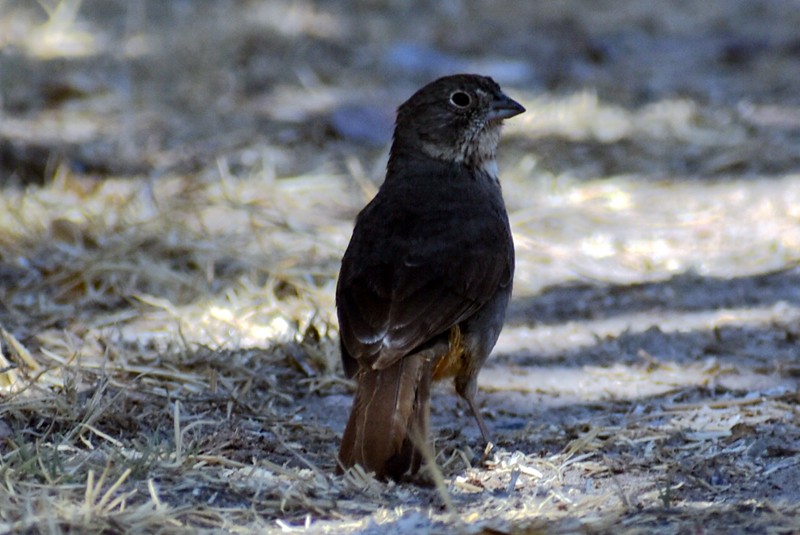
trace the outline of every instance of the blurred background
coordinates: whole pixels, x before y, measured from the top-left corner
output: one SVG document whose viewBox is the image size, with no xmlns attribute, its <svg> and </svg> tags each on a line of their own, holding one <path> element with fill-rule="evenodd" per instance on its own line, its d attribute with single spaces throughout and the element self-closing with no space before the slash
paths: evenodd
<svg viewBox="0 0 800 535">
<path fill-rule="evenodd" d="M 532 153 L 545 172 L 572 174 L 581 178 L 637 173 L 660 177 L 780 174 L 799 163 L 789 144 L 777 133 L 768 147 L 751 147 L 747 153 L 730 149 L 750 129 L 769 129 L 779 133 L 797 128 L 798 6 L 793 0 L 647 3 L 638 1 L 469 2 L 141 1 L 42 0 L 38 2 L 3 0 L 0 36 L 2 49 L 3 147 L 5 179 L 44 180 L 44 170 L 20 147 L 59 148 L 73 170 L 120 175 L 161 174 L 177 169 L 196 171 L 221 155 L 247 167 L 247 150 L 268 151 L 279 176 L 308 172 L 339 163 L 326 151 L 370 156 L 368 148 L 384 149 L 390 134 L 394 107 L 427 80 L 454 72 L 481 72 L 535 105 L 531 113 L 511 131 L 515 151 Z M 685 145 L 703 140 L 704 153 L 688 151 Z"/>
<path fill-rule="evenodd" d="M 500 151 L 501 169 L 518 248 L 517 296 L 522 299 L 563 283 L 628 284 L 664 280 L 680 274 L 731 277 L 770 272 L 794 264 L 800 250 L 798 190 L 800 111 L 796 80 L 800 80 L 800 10 L 795 0 L 682 2 L 599 1 L 481 2 L 142 1 L 42 0 L 38 2 L 3 0 L 0 6 L 0 170 L 7 201 L 5 270 L 41 290 L 51 271 L 73 270 L 74 280 L 62 272 L 56 285 L 101 288 L 85 298 L 119 302 L 142 290 L 184 303 L 237 284 L 242 275 L 259 287 L 268 279 L 321 294 L 312 315 L 329 323 L 333 306 L 327 295 L 355 213 L 373 195 L 382 179 L 396 106 L 429 80 L 456 71 L 491 75 L 530 111 L 507 125 Z M 162 273 L 86 269 L 90 251 L 162 268 Z M 54 260 L 54 244 L 43 238 L 72 240 L 74 257 Z M 117 236 L 122 247 L 98 246 L 99 233 Z M 21 211 L 19 192 L 32 186 L 45 188 L 25 198 L 31 204 Z M 18 255 L 19 241 L 32 240 L 41 250 Z M 31 268 L 36 258 L 46 258 L 48 272 Z M 176 276 L 193 282 L 173 285 Z"/>
</svg>

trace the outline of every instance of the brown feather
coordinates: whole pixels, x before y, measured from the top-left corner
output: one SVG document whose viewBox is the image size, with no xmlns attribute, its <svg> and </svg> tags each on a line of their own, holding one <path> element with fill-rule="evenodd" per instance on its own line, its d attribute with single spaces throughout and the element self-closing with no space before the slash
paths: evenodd
<svg viewBox="0 0 800 535">
<path fill-rule="evenodd" d="M 421 458 L 415 441 L 427 436 L 431 374 L 431 365 L 424 353 L 418 353 L 402 359 L 390 367 L 381 370 L 361 369 L 357 376 L 357 389 L 353 405 L 340 449 L 339 459 L 342 466 L 347 467 L 357 464 L 374 473 L 380 478 L 389 477 L 397 479 L 407 472 L 417 472 Z"/>
</svg>

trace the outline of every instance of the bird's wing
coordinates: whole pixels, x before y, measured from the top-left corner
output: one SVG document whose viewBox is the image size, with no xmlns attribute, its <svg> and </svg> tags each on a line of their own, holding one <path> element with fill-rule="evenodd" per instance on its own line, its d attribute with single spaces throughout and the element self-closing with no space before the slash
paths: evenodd
<svg viewBox="0 0 800 535">
<path fill-rule="evenodd" d="M 458 207 L 451 206 L 431 217 L 430 212 L 392 213 L 393 220 L 379 219 L 380 209 L 362 212 L 342 264 L 337 291 L 337 307 L 343 345 L 349 354 L 364 364 L 378 368 L 386 367 L 432 338 L 472 315 L 491 299 L 500 287 L 511 283 L 514 261 L 512 240 L 504 210 L 481 214 L 463 214 L 454 221 Z"/>
</svg>

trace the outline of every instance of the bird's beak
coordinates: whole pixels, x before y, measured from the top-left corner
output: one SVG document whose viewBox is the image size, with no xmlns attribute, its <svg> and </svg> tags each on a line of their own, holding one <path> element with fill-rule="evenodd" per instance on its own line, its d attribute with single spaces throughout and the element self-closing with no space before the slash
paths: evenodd
<svg viewBox="0 0 800 535">
<path fill-rule="evenodd" d="M 514 100 L 502 93 L 492 101 L 490 110 L 488 116 L 488 121 L 497 121 L 510 118 L 520 114 L 526 111 L 524 107 Z"/>
</svg>

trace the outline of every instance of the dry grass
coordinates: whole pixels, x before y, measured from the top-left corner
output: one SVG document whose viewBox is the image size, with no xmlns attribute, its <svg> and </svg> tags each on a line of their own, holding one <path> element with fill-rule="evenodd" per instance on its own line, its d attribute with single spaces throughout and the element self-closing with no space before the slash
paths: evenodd
<svg viewBox="0 0 800 535">
<path fill-rule="evenodd" d="M 336 241 L 296 225 L 297 210 L 310 210 L 328 194 L 312 177 L 272 184 L 225 177 L 210 185 L 179 177 L 148 184 L 132 180 L 85 181 L 62 171 L 46 188 L 8 193 L 3 199 L 4 242 L 2 255 L 16 283 L 4 292 L 4 439 L 5 523 L 11 531 L 33 526 L 94 531 L 98 528 L 171 531 L 189 530 L 189 526 L 221 527 L 299 509 L 325 510 L 332 499 L 328 476 L 315 467 L 289 470 L 261 457 L 258 442 L 280 440 L 284 461 L 296 450 L 281 428 L 296 428 L 291 416 L 294 400 L 341 382 L 332 374 L 336 357 L 330 330 L 331 299 Z M 253 513 L 231 511 L 246 495 Z M 223 504 L 200 510 L 188 506 L 196 501 Z M 171 500 L 161 500 L 165 487 Z M 327 263 L 314 260 L 324 254 Z"/>
<path fill-rule="evenodd" d="M 800 176 L 796 172 L 796 102 L 705 105 L 671 86 L 642 106 L 629 103 L 627 78 L 595 72 L 596 89 L 545 91 L 528 82 L 502 84 L 530 110 L 523 119 L 509 124 L 502 148 L 504 185 L 517 243 L 518 270 L 509 324 L 482 378 L 484 408 L 498 443 L 484 453 L 447 387 L 437 390 L 433 417 L 436 488 L 379 482 L 356 468 L 334 477 L 334 459 L 352 388 L 340 375 L 333 301 L 335 277 L 356 210 L 374 193 L 385 157 L 384 148 L 366 148 L 332 128 L 328 115 L 353 102 L 404 98 L 413 84 L 385 84 L 371 67 L 358 69 L 328 52 L 334 41 L 355 65 L 369 49 L 357 37 L 363 16 L 381 54 L 406 33 L 430 40 L 444 31 L 426 19 L 386 26 L 400 15 L 382 2 L 354 5 L 351 15 L 306 2 L 203 7 L 184 15 L 208 32 L 202 40 L 183 18 L 175 31 L 145 33 L 148 8 L 173 29 L 179 7 L 121 8 L 126 27 L 118 65 L 98 52 L 115 37 L 92 2 L 41 2 L 46 10 L 0 0 L 0 45 L 42 81 L 30 90 L 13 76 L 3 80 L 0 152 L 40 170 L 39 185 L 9 175 L 0 202 L 0 532 L 117 532 L 552 533 L 733 532 L 786 533 L 800 530 L 797 338 L 800 312 L 796 267 L 800 254 Z M 644 9 L 638 1 L 594 19 L 580 2 L 561 5 L 598 36 L 621 23 L 653 19 L 655 34 L 728 20 L 720 5 Z M 432 19 L 456 25 L 506 16 L 509 28 L 522 23 L 481 3 L 476 13 L 436 12 Z M 798 67 L 785 59 L 752 67 L 768 80 L 781 80 Z M 661 84 L 666 76 L 629 49 L 632 70 Z M 52 80 L 36 69 L 56 57 L 76 62 Z M 707 72 L 689 57 L 690 88 L 705 87 Z M 266 51 L 292 52 L 291 64 L 260 62 Z M 774 16 L 766 26 L 777 37 L 793 20 Z M 553 7 L 534 5 L 521 14 L 553 18 Z M 537 55 L 539 41 L 520 37 L 522 50 Z M 108 72 L 139 83 L 132 91 Z M 450 48 L 476 50 L 468 37 Z M 748 36 L 764 29 L 749 19 Z M 172 49 L 180 62 L 158 53 Z"/>
</svg>

